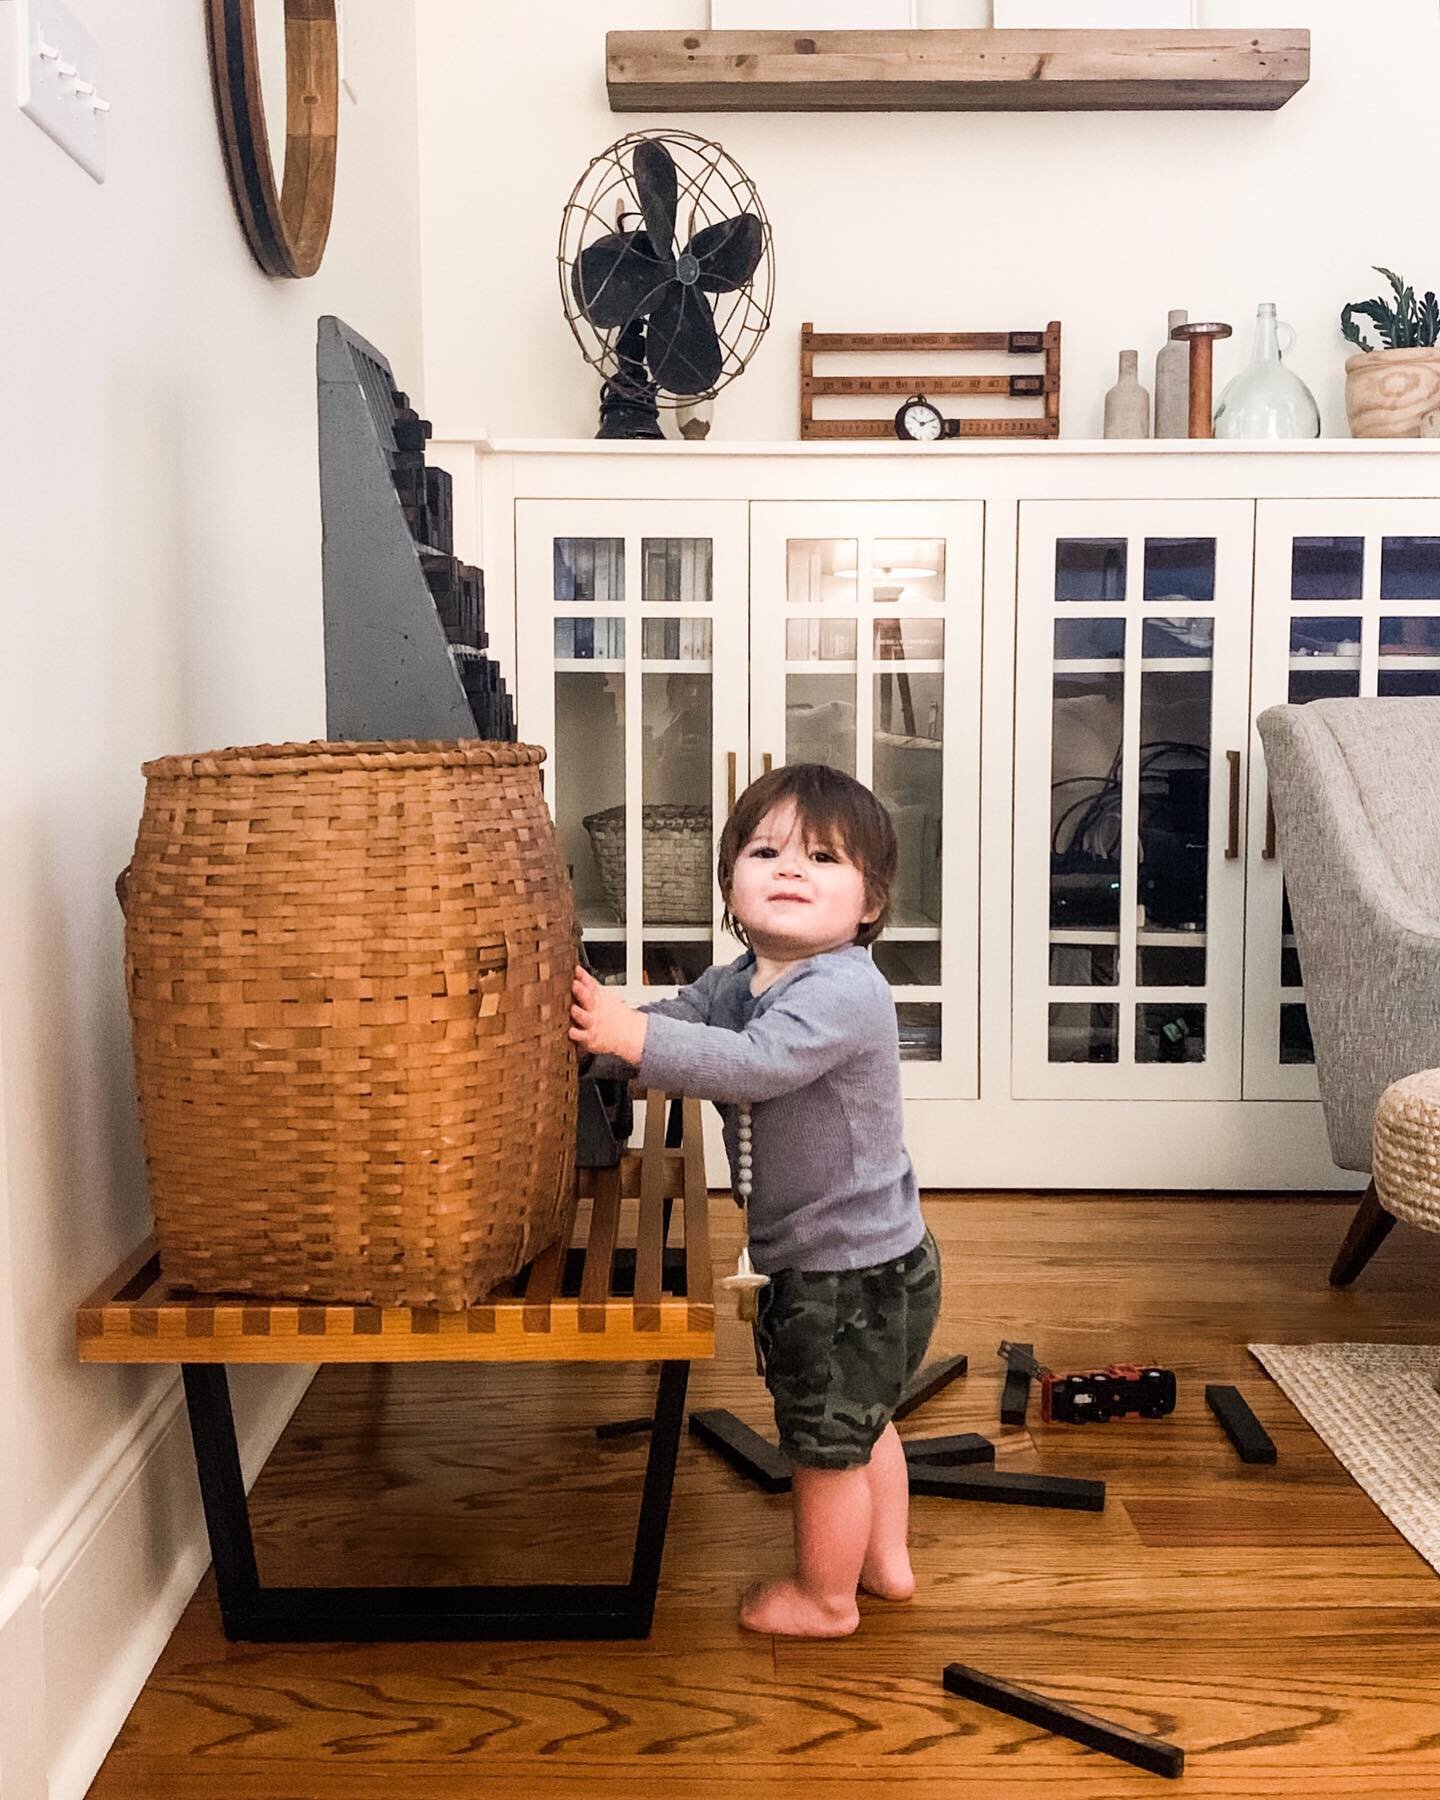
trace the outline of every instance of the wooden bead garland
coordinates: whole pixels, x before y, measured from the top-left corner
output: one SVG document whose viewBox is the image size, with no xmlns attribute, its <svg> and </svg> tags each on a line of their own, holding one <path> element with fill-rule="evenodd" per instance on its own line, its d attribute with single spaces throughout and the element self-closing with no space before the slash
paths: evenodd
<svg viewBox="0 0 1440 1800">
<path fill-rule="evenodd" d="M 758 1291 L 768 1284 L 769 1277 L 754 1270 L 746 1241 L 740 1253 L 735 1274 L 722 1279 L 721 1286 L 736 1293 L 738 1318 L 752 1323 L 756 1317 Z M 737 1125 L 737 1195 L 746 1218 L 748 1240 L 748 1206 L 751 1194 L 753 1165 L 751 1109 L 749 1103 L 742 1103 L 739 1109 Z"/>
</svg>

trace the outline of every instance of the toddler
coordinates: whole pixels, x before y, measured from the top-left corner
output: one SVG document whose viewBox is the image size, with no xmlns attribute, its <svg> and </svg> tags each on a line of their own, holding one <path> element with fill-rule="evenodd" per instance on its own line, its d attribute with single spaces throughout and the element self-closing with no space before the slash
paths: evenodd
<svg viewBox="0 0 1440 1800">
<path fill-rule="evenodd" d="M 675 996 L 637 1010 L 577 967 L 570 1036 L 584 1049 L 638 1074 L 646 1086 L 718 1102 L 731 1169 L 738 1185 L 738 1109 L 750 1104 L 752 1152 L 749 1246 L 753 1265 L 770 1280 L 758 1293 L 757 1332 L 782 1447 L 793 1466 L 794 1576 L 753 1586 L 742 1600 L 740 1623 L 754 1631 L 804 1637 L 843 1637 L 858 1627 L 857 1588 L 895 1601 L 910 1598 L 915 1585 L 908 1552 L 908 1476 L 892 1413 L 926 1350 L 940 1305 L 940 1261 L 920 1211 L 915 1176 L 903 1144 L 897 1023 L 892 993 L 867 952 L 887 918 L 898 856 L 887 810 L 864 785 L 821 764 L 777 768 L 745 790 L 723 830 L 717 863 L 727 925 L 749 949 L 726 968 L 713 967 Z"/>
</svg>

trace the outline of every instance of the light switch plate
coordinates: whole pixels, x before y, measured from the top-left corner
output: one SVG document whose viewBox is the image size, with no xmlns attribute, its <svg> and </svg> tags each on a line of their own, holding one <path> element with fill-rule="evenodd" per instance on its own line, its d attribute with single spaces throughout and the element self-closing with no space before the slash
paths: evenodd
<svg viewBox="0 0 1440 1800">
<path fill-rule="evenodd" d="M 99 183 L 105 180 L 106 117 L 110 106 L 102 84 L 98 43 L 60 0 L 20 0 L 17 8 L 19 100 L 22 110 Z"/>
</svg>

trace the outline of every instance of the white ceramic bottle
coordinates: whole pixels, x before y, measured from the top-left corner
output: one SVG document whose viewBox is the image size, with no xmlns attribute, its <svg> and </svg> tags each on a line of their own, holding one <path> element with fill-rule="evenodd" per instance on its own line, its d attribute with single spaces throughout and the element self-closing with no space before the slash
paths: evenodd
<svg viewBox="0 0 1440 1800">
<path fill-rule="evenodd" d="M 1165 342 L 1155 357 L 1154 434 L 1156 438 L 1187 438 L 1189 434 L 1188 415 L 1189 348 L 1186 342 L 1171 337 L 1174 327 L 1188 323 L 1188 310 L 1178 309 L 1169 311 Z"/>
<path fill-rule="evenodd" d="M 1150 395 L 1138 382 L 1138 353 L 1134 350 L 1124 350 L 1119 353 L 1119 370 L 1117 382 L 1107 393 L 1104 404 L 1103 430 L 1105 439 L 1144 439 L 1150 436 Z"/>
</svg>

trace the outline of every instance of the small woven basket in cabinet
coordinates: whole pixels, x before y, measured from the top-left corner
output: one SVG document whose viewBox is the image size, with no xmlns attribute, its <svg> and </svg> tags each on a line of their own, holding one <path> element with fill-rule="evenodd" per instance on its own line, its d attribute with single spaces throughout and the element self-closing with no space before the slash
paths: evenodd
<svg viewBox="0 0 1440 1800">
<path fill-rule="evenodd" d="M 714 863 L 711 810 L 707 806 L 679 803 L 655 803 L 642 807 L 643 848 L 642 863 L 643 920 L 648 924 L 694 924 L 711 920 Z M 606 899 L 622 924 L 626 919 L 626 806 L 620 805 L 586 816 L 582 822 L 589 835 Z"/>
</svg>

